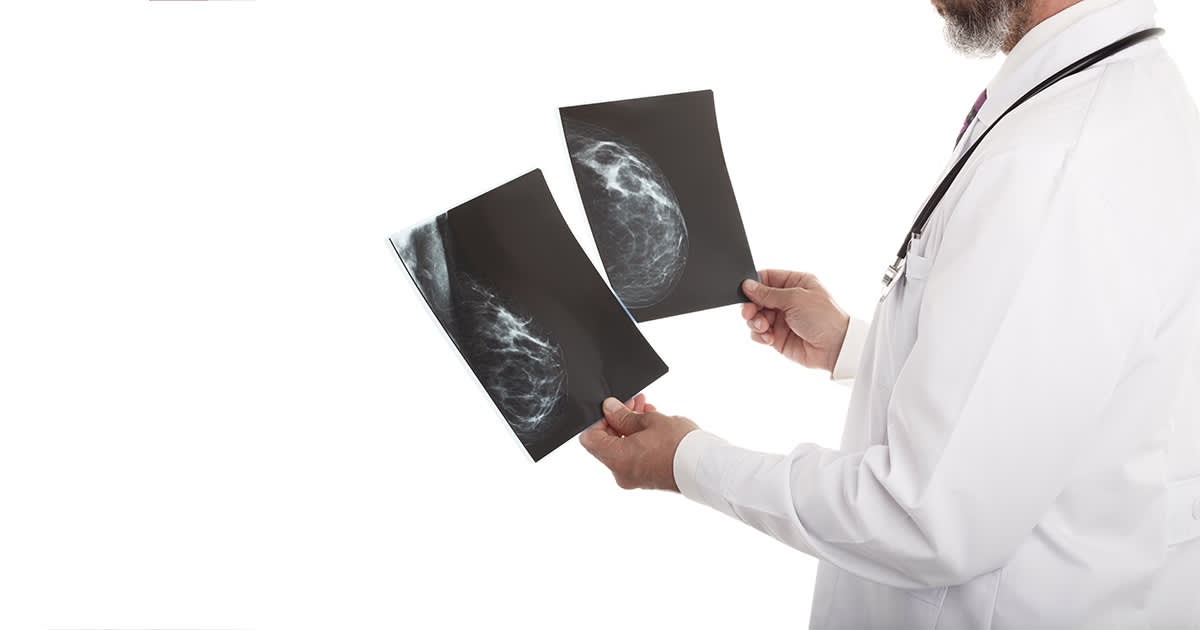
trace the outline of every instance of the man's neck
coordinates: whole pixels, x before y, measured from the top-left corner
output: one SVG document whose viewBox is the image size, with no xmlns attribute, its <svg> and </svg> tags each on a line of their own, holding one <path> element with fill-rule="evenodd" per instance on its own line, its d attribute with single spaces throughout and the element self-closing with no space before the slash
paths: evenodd
<svg viewBox="0 0 1200 630">
<path fill-rule="evenodd" d="M 1007 55 L 1027 33 L 1041 23 L 1083 0 L 1033 0 L 1025 11 L 1018 12 L 1013 18 L 1016 23 L 1012 25 L 1010 37 L 1002 47 L 1002 51 Z"/>
</svg>

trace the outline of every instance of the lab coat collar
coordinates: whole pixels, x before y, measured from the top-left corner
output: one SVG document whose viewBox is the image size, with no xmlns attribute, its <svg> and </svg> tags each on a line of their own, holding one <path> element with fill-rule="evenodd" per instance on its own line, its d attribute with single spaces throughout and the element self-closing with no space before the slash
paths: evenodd
<svg viewBox="0 0 1200 630">
<path fill-rule="evenodd" d="M 1022 96 L 1042 81 L 1073 62 L 1123 37 L 1153 26 L 1157 9 L 1153 0 L 1083 0 L 1039 24 L 1023 37 L 1010 53 L 999 71 L 988 87 L 988 99 L 979 113 L 977 127 L 985 128 L 991 124 Z"/>
</svg>

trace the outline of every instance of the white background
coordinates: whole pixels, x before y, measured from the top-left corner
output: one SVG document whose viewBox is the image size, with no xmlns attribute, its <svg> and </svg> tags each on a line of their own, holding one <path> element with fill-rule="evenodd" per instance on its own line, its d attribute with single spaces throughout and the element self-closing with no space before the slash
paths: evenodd
<svg viewBox="0 0 1200 630">
<path fill-rule="evenodd" d="M 0 17 L 0 628 L 424 628 L 799 627 L 807 625 L 815 561 L 715 512 L 663 492 L 625 492 L 573 441 L 536 465 L 528 463 L 391 256 L 387 235 L 540 166 L 576 236 L 596 260 L 561 136 L 557 106 L 714 88 L 726 157 L 757 264 L 816 272 L 848 311 L 868 318 L 876 300 L 879 276 L 947 158 L 963 117 L 1000 62 L 959 59 L 942 42 L 940 19 L 926 1 L 799 2 L 279 2 L 92 2 L 5 2 Z M 836 447 L 849 391 L 752 344 L 735 306 L 643 326 L 672 371 L 648 390 L 651 401 L 743 446 L 781 452 L 804 440 Z M 1192 83 L 1200 79 L 1200 11 L 1192 0 L 1159 0 L 1169 48 Z"/>
</svg>

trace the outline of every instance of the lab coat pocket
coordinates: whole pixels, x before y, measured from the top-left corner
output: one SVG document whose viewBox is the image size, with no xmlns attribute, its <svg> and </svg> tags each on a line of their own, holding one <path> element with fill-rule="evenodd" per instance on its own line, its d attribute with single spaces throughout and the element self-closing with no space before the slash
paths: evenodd
<svg viewBox="0 0 1200 630">
<path fill-rule="evenodd" d="M 1168 545 L 1177 545 L 1200 538 L 1200 476 L 1189 479 L 1177 481 L 1170 483 L 1167 490 L 1168 512 Z"/>
<path fill-rule="evenodd" d="M 936 607 L 940 608 L 944 601 L 947 591 L 947 587 L 933 588 L 907 591 L 908 595 Z"/>
<path fill-rule="evenodd" d="M 922 281 L 927 278 L 932 264 L 932 258 L 916 254 L 910 251 L 906 257 L 905 275 L 907 280 L 914 281 Z"/>
<path fill-rule="evenodd" d="M 937 625 L 947 591 L 947 587 L 915 590 L 907 590 L 876 583 L 841 570 L 830 599 L 829 613 L 824 623 L 814 623 L 813 628 L 904 628 L 910 630 L 933 630 Z"/>
</svg>

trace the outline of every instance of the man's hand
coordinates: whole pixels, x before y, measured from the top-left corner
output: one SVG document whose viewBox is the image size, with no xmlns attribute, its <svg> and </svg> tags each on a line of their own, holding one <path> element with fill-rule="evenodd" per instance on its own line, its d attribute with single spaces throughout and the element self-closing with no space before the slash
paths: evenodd
<svg viewBox="0 0 1200 630">
<path fill-rule="evenodd" d="M 813 275 L 800 272 L 776 270 L 764 270 L 760 272 L 761 283 L 753 280 L 744 281 L 743 290 L 751 302 L 743 304 L 742 315 L 751 330 L 751 339 L 772 347 L 786 357 L 807 367 L 833 371 L 847 331 L 850 318 L 834 301 Z"/>
<path fill-rule="evenodd" d="M 642 395 L 631 401 L 633 409 L 620 403 L 615 397 L 604 400 L 605 417 L 580 435 L 580 442 L 588 451 L 611 470 L 618 486 L 624 489 L 646 488 L 679 491 L 674 478 L 673 466 L 676 449 L 686 434 L 699 427 L 687 418 L 664 415 L 656 411 L 653 405 L 646 404 Z"/>
</svg>

